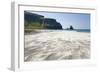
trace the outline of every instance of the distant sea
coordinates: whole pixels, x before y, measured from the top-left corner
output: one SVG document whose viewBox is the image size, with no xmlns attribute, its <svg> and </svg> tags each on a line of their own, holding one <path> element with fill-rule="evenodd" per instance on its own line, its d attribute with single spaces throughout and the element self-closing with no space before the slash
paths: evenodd
<svg viewBox="0 0 100 73">
<path fill-rule="evenodd" d="M 75 29 L 72 31 L 83 32 L 90 32 L 90 29 Z"/>
<path fill-rule="evenodd" d="M 48 32 L 59 31 L 70 31 L 83 32 L 90 32 L 90 29 L 80 29 L 68 30 L 64 29 L 62 30 L 56 29 L 58 30 L 50 29 L 43 29 L 38 31 Z"/>
</svg>

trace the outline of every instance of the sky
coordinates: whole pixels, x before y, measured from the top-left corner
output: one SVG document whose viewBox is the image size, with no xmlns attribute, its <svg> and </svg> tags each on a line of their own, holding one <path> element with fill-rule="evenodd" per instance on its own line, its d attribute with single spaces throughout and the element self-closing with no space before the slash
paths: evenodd
<svg viewBox="0 0 100 73">
<path fill-rule="evenodd" d="M 38 12 L 32 11 L 30 12 L 35 13 L 41 15 L 42 15 L 46 18 L 51 18 L 56 19 L 56 21 L 60 23 L 62 25 L 63 29 L 69 28 L 71 24 L 74 28 L 75 29 L 90 29 L 90 14 L 86 13 L 69 13 L 65 12 L 67 13 L 62 12 L 64 13 L 60 12 Z"/>
</svg>

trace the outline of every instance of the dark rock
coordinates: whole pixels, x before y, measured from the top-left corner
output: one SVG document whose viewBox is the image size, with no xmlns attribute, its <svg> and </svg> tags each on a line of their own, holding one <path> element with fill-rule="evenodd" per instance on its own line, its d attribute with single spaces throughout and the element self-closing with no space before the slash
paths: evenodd
<svg viewBox="0 0 100 73">
<path fill-rule="evenodd" d="M 73 30 L 74 29 L 73 26 L 69 26 L 71 27 L 68 29 Z"/>
<path fill-rule="evenodd" d="M 44 27 L 48 28 L 49 29 L 62 29 L 62 28 L 61 24 L 56 21 L 56 19 L 46 18 L 44 20 Z"/>
<path fill-rule="evenodd" d="M 71 25 L 70 27 L 65 29 L 66 30 L 74 30 L 73 26 Z"/>
</svg>

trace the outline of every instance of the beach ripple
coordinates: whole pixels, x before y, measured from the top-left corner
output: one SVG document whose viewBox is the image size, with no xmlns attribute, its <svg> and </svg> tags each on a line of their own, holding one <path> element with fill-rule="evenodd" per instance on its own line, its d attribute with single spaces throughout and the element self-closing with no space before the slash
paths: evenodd
<svg viewBox="0 0 100 73">
<path fill-rule="evenodd" d="M 64 60 L 79 59 L 89 59 L 90 57 L 90 33 L 81 32 L 69 31 L 64 31 L 60 32 L 57 31 L 53 32 L 47 32 L 35 34 L 27 35 L 25 35 L 25 41 L 24 56 L 24 60 L 25 62 L 34 61 L 50 60 Z"/>
</svg>

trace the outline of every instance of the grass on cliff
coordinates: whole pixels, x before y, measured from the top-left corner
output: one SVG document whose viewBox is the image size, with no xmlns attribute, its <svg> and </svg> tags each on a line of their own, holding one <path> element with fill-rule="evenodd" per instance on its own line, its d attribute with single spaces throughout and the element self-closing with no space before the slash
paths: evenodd
<svg viewBox="0 0 100 73">
<path fill-rule="evenodd" d="M 43 28 L 42 24 L 38 23 L 39 22 L 36 22 L 32 23 L 28 23 L 26 24 L 25 22 L 24 28 L 24 32 L 28 33 L 33 31 L 35 29 L 43 29 Z"/>
</svg>

